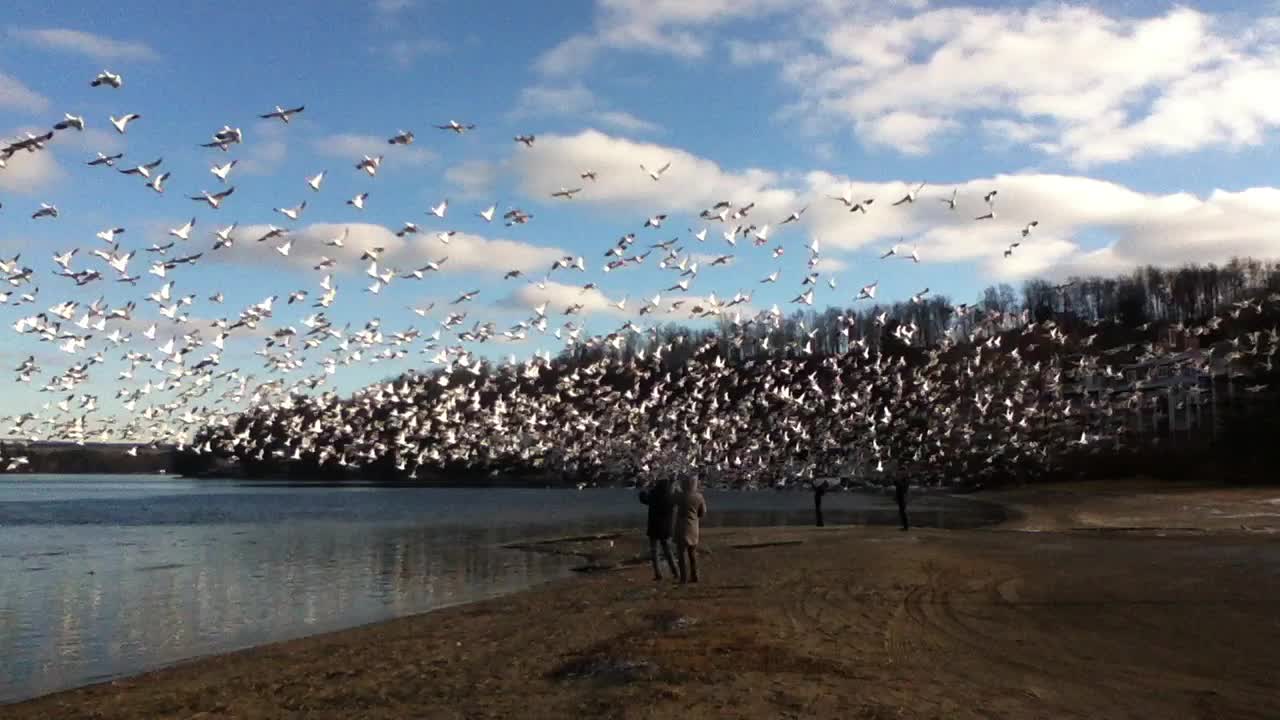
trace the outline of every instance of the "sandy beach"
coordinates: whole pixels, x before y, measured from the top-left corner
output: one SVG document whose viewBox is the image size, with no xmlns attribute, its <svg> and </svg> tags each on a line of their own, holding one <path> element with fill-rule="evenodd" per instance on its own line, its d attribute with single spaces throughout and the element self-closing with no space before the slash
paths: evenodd
<svg viewBox="0 0 1280 720">
<path fill-rule="evenodd" d="M 688 586 L 654 582 L 640 558 L 644 541 L 637 532 L 539 544 L 539 551 L 576 553 L 600 569 L 522 593 L 376 625 L 204 659 L 134 678 L 68 691 L 0 709 L 4 718 L 669 718 L 1280 718 L 1280 489 L 1223 490 L 1133 482 L 1057 486 L 982 494 L 1017 511 L 1020 516 L 997 528 L 965 531 L 849 527 L 704 531 L 704 582 Z"/>
</svg>

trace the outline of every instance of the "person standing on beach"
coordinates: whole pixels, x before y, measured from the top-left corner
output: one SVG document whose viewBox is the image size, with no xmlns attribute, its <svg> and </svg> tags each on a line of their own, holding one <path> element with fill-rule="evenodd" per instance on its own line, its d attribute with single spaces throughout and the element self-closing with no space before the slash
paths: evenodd
<svg viewBox="0 0 1280 720">
<path fill-rule="evenodd" d="M 909 518 L 907 512 L 908 480 L 904 475 L 900 474 L 894 478 L 894 488 L 895 498 L 901 522 L 901 530 L 905 531 L 909 531 Z"/>
<path fill-rule="evenodd" d="M 700 519 L 705 515 L 706 509 L 705 499 L 700 490 L 700 483 L 697 475 L 688 475 L 683 480 L 683 489 L 676 497 L 675 534 L 679 567 L 680 583 L 699 582 L 696 553 L 700 535 Z"/>
<path fill-rule="evenodd" d="M 672 554 L 670 543 L 673 521 L 673 496 L 672 479 L 668 478 L 661 478 L 639 493 L 639 500 L 648 506 L 647 532 L 650 543 L 652 567 L 655 581 L 661 580 L 658 552 L 660 546 L 673 577 L 677 577 L 677 569 Z"/>
</svg>

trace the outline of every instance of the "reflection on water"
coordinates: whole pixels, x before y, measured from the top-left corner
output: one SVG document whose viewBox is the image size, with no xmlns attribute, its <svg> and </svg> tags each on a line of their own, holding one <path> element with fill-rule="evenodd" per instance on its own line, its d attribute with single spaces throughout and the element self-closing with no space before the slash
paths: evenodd
<svg viewBox="0 0 1280 720">
<path fill-rule="evenodd" d="M 159 478 L 27 476 L 0 480 L 0 703 L 141 671 L 197 656 L 362 624 L 517 590 L 566 574 L 577 561 L 566 557 L 502 549 L 501 544 L 536 536 L 643 526 L 644 512 L 630 490 L 396 489 L 359 487 L 298 487 Z M 809 495 L 801 493 L 711 494 L 708 525 L 806 524 L 812 521 Z M 886 497 L 836 493 L 824 502 L 828 522 L 891 523 L 897 519 Z M 929 497 L 914 509 L 920 525 L 970 525 L 993 520 L 976 503 Z"/>
</svg>

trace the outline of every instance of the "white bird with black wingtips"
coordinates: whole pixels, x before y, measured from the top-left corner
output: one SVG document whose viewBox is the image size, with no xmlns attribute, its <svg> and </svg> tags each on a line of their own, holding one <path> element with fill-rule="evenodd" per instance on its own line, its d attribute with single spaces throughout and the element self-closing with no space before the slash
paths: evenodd
<svg viewBox="0 0 1280 720">
<path fill-rule="evenodd" d="M 141 115 L 137 113 L 129 113 L 118 118 L 114 116 L 109 116 L 110 123 L 116 130 L 120 134 L 125 135 L 128 125 L 132 122 L 141 118 Z"/>
</svg>

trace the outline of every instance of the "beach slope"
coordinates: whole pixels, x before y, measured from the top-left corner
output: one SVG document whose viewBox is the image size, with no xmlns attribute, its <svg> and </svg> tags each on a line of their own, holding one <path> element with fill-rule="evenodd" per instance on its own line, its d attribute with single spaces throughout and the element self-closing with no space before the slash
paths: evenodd
<svg viewBox="0 0 1280 720">
<path fill-rule="evenodd" d="M 371 626 L 212 658 L 126 680 L 75 690 L 2 708 L 5 718 L 596 718 L 1280 718 L 1280 544 L 1271 532 L 1162 530 L 1070 525 L 1088 493 L 1061 491 L 1057 501 L 1072 508 L 994 530 L 901 532 L 887 528 L 707 530 L 704 583 L 682 587 L 652 581 L 647 565 L 590 573 L 514 595 Z M 642 548 L 640 537 L 623 535 L 595 542 L 600 557 L 631 558 Z M 1268 509 L 1265 497 L 1251 497 L 1247 506 Z"/>
</svg>

